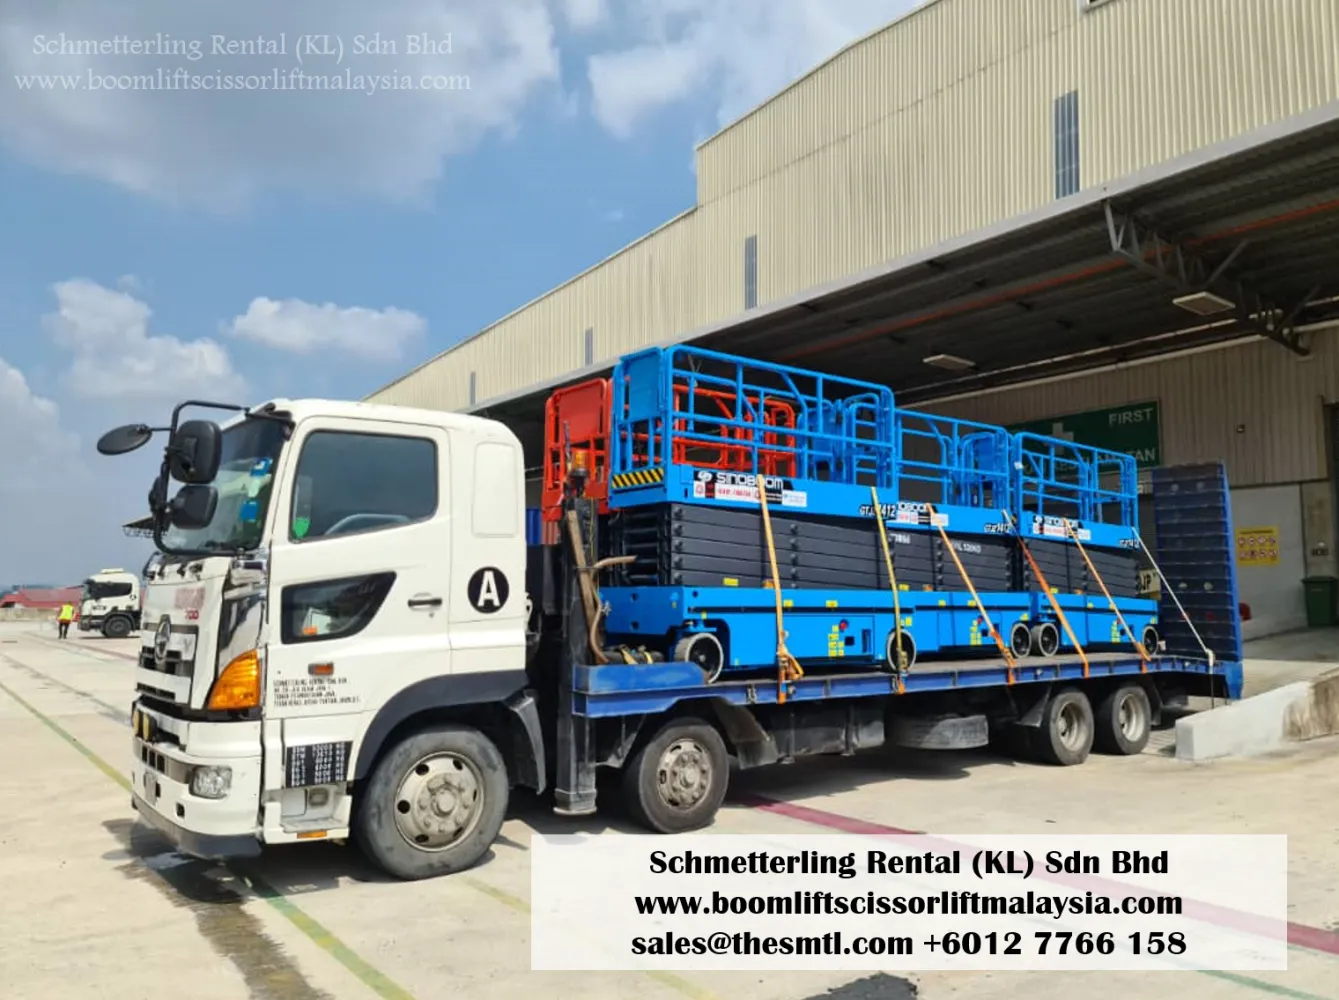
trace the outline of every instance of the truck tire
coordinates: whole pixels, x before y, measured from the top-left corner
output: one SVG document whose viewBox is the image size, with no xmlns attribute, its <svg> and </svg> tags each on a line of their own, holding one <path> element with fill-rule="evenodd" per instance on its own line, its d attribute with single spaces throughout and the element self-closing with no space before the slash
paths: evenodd
<svg viewBox="0 0 1339 1000">
<path fill-rule="evenodd" d="M 1083 692 L 1073 687 L 1056 692 L 1045 707 L 1041 724 L 1034 733 L 1036 756 L 1043 762 L 1060 766 L 1074 766 L 1086 760 L 1091 750 L 1094 736 L 1094 718 L 1091 703 Z"/>
<path fill-rule="evenodd" d="M 623 801 L 634 821 L 654 832 L 668 834 L 686 832 L 704 827 L 711 823 L 725 796 L 729 775 L 729 758 L 724 742 L 716 729 L 697 718 L 682 718 L 669 721 L 630 759 L 623 769 L 622 782 Z"/>
<path fill-rule="evenodd" d="M 104 637 L 117 639 L 127 637 L 133 630 L 131 621 L 123 615 L 115 615 L 105 619 L 101 630 Z"/>
<path fill-rule="evenodd" d="M 1101 753 L 1119 755 L 1134 755 L 1144 751 L 1151 734 L 1151 706 L 1146 692 L 1139 685 L 1129 684 L 1120 687 L 1103 698 L 1095 712 L 1094 747 Z"/>
<path fill-rule="evenodd" d="M 482 859 L 498 835 L 508 807 L 509 783 L 504 760 L 494 743 L 472 727 L 444 726 L 417 732 L 389 749 L 377 763 L 356 805 L 353 834 L 362 850 L 386 873 L 402 880 L 418 880 L 470 869 Z"/>
</svg>

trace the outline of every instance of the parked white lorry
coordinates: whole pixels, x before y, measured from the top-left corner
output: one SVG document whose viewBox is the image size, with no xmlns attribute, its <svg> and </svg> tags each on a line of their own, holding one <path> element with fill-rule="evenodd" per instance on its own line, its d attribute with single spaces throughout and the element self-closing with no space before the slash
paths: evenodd
<svg viewBox="0 0 1339 1000">
<path fill-rule="evenodd" d="M 543 789 L 543 756 L 536 705 L 526 689 L 525 507 L 523 455 L 517 437 L 501 423 L 450 413 L 310 400 L 269 402 L 221 425 L 174 416 L 161 472 L 150 495 L 158 554 L 145 569 L 144 642 L 135 672 L 133 805 L 144 820 L 166 833 L 184 853 L 207 857 L 253 856 L 263 844 L 355 838 L 376 863 L 398 877 L 421 877 L 470 867 L 488 850 L 502 823 L 512 782 Z M 97 445 L 103 454 L 116 454 L 147 443 L 154 429 L 136 425 L 110 432 Z M 170 500 L 169 480 L 185 484 Z"/>
<path fill-rule="evenodd" d="M 96 631 L 109 638 L 125 638 L 141 627 L 141 589 L 139 576 L 119 568 L 107 568 L 99 571 L 83 581 L 78 624 L 79 631 Z"/>
</svg>

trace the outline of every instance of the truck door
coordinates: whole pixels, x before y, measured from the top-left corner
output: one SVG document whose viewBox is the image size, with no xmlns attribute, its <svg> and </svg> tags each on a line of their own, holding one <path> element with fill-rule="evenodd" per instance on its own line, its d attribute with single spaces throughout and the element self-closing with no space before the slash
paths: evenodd
<svg viewBox="0 0 1339 1000">
<path fill-rule="evenodd" d="M 274 500 L 266 661 L 265 788 L 284 789 L 283 814 L 303 814 L 301 789 L 345 781 L 362 713 L 374 713 L 390 696 L 419 679 L 452 671 L 449 619 L 452 558 L 452 503 L 450 440 L 444 429 L 425 425 L 323 417 L 300 422 L 288 447 Z"/>
</svg>

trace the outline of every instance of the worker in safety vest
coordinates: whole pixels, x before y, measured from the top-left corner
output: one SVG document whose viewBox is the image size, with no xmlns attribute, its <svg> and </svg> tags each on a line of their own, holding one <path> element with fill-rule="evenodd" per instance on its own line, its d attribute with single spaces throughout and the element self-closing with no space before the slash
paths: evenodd
<svg viewBox="0 0 1339 1000">
<path fill-rule="evenodd" d="M 69 628 L 74 616 L 74 609 L 71 604 L 66 603 L 61 606 L 58 618 L 59 634 L 59 638 L 66 639 Z"/>
</svg>

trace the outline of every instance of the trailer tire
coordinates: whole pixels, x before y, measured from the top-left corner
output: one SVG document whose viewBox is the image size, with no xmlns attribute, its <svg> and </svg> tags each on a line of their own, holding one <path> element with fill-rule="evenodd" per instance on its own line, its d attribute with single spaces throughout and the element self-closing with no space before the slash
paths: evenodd
<svg viewBox="0 0 1339 1000">
<path fill-rule="evenodd" d="M 133 623 L 125 615 L 113 615 L 105 620 L 100 631 L 104 637 L 118 639 L 127 637 L 133 630 Z"/>
<path fill-rule="evenodd" d="M 1043 712 L 1041 724 L 1034 733 L 1037 757 L 1043 762 L 1060 766 L 1073 766 L 1083 763 L 1091 752 L 1094 736 L 1094 717 L 1091 703 L 1083 692 L 1074 687 L 1057 691 L 1049 700 Z"/>
<path fill-rule="evenodd" d="M 715 728 L 699 719 L 690 717 L 668 721 L 625 765 L 622 776 L 623 799 L 633 821 L 657 833 L 672 834 L 700 829 L 711 823 L 725 797 L 729 778 L 729 756 L 723 740 Z"/>
<path fill-rule="evenodd" d="M 1095 713 L 1094 746 L 1100 753 L 1118 755 L 1135 755 L 1143 751 L 1150 739 L 1152 713 L 1148 695 L 1140 685 L 1128 684 L 1120 687 L 1106 696 L 1100 703 Z"/>
<path fill-rule="evenodd" d="M 442 726 L 413 733 L 390 748 L 377 762 L 356 804 L 353 832 L 357 843 L 375 864 L 389 875 L 404 880 L 416 880 L 459 872 L 473 867 L 483 858 L 498 835 L 508 807 L 509 783 L 504 759 L 495 744 L 478 730 L 463 726 Z"/>
</svg>

